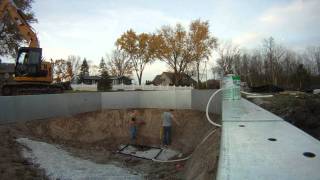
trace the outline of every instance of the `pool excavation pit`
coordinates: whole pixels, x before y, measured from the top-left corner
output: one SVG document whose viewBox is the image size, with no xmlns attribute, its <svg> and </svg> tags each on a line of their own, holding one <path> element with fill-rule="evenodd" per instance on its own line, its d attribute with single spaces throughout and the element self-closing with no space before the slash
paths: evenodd
<svg viewBox="0 0 320 180">
<path fill-rule="evenodd" d="M 134 109 L 113 109 L 79 114 L 72 116 L 29 121 L 21 123 L 17 123 L 0 126 L 0 135 L 4 137 L 0 153 L 3 157 L 6 152 L 12 151 L 13 156 L 7 156 L 5 161 L 22 161 L 23 165 L 1 162 L 0 171 L 7 174 L 1 176 L 10 178 L 22 176 L 34 179 L 84 179 L 88 178 L 93 179 L 215 179 L 218 161 L 220 137 L 220 130 L 211 125 L 206 118 L 205 112 L 194 110 L 174 110 L 173 113 L 180 124 L 173 123 L 172 130 L 172 144 L 165 147 L 162 144 L 161 130 L 162 126 L 162 113 L 169 109 L 137 109 L 137 121 L 144 121 L 143 125 L 138 126 L 137 139 L 135 143 L 130 142 L 129 128 L 130 114 Z M 13 172 L 3 170 L 4 166 L 15 169 Z M 211 119 L 219 119 L 218 115 L 210 114 Z"/>
</svg>

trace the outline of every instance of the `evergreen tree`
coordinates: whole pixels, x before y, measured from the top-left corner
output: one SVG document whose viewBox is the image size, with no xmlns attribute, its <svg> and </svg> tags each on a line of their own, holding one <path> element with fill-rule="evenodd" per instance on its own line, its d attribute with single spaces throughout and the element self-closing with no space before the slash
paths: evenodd
<svg viewBox="0 0 320 180">
<path fill-rule="evenodd" d="M 79 82 L 77 83 L 83 83 L 84 78 L 85 76 L 89 76 L 89 66 L 85 57 L 84 59 L 81 66 L 79 76 Z"/>
<path fill-rule="evenodd" d="M 102 74 L 103 71 L 107 71 L 107 67 L 103 57 L 102 57 L 100 61 L 99 68 L 99 72 Z"/>
<path fill-rule="evenodd" d="M 97 87 L 99 91 L 107 91 L 112 89 L 112 81 L 107 71 L 108 70 L 103 70 L 101 74 L 101 78 L 98 82 Z"/>
</svg>

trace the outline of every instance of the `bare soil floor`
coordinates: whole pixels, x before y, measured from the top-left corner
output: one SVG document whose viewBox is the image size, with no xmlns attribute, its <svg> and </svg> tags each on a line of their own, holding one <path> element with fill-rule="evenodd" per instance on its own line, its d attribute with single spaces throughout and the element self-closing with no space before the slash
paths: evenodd
<svg viewBox="0 0 320 180">
<path fill-rule="evenodd" d="M 182 153 L 182 157 L 192 154 L 191 158 L 187 161 L 171 163 L 160 163 L 133 157 L 123 155 L 116 153 L 120 144 L 124 144 L 131 143 L 129 139 L 129 123 L 131 110 L 103 110 L 105 111 L 79 114 L 71 117 L 56 118 L 44 120 L 37 120 L 24 123 L 5 125 L 0 126 L 0 134 L 2 138 L 0 142 L 0 179 L 47 179 L 44 169 L 39 169 L 39 164 L 32 164 L 30 160 L 22 158 L 21 149 L 26 148 L 16 142 L 16 138 L 26 137 L 35 140 L 57 145 L 69 152 L 74 156 L 78 157 L 102 164 L 113 164 L 120 167 L 132 169 L 140 174 L 143 174 L 145 179 L 215 179 L 219 150 L 220 132 L 219 129 L 202 144 L 196 149 L 195 149 L 202 139 L 215 128 L 207 122 L 204 112 L 189 110 L 175 110 L 174 114 L 180 125 L 173 123 L 172 144 L 169 148 L 173 149 Z M 138 144 L 155 146 L 160 147 L 161 143 L 160 135 L 161 123 L 161 114 L 166 110 L 160 109 L 138 109 L 137 121 L 144 121 L 146 124 L 138 126 Z M 219 119 L 218 116 L 212 114 L 213 119 Z M 181 158 L 181 157 L 174 157 L 173 159 Z"/>
</svg>

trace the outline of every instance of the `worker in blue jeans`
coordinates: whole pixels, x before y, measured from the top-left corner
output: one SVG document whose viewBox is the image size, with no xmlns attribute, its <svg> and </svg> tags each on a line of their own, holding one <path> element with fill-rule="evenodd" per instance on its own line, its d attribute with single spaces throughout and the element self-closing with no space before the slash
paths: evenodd
<svg viewBox="0 0 320 180">
<path fill-rule="evenodd" d="M 138 124 L 137 119 L 137 113 L 138 113 L 135 109 L 130 115 L 129 130 L 130 128 L 130 139 L 132 144 L 136 144 L 137 132 L 137 128 Z"/>
<path fill-rule="evenodd" d="M 172 113 L 175 110 L 171 109 L 170 108 L 169 112 L 165 112 L 163 113 L 163 117 L 162 117 L 163 119 L 162 123 L 163 129 L 163 145 L 166 146 L 170 145 L 171 143 L 171 137 L 172 125 L 172 121 L 174 121 L 179 125 L 180 125 L 178 121 L 177 121 Z"/>
</svg>

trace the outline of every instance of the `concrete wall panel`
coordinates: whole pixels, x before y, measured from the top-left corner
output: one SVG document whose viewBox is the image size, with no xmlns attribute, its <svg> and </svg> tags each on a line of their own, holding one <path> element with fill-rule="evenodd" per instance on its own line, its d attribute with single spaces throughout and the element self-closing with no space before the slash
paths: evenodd
<svg viewBox="0 0 320 180">
<path fill-rule="evenodd" d="M 158 108 L 189 109 L 194 109 L 204 111 L 209 97 L 215 91 L 183 90 L 178 90 L 174 91 L 143 91 L 109 92 L 77 93 L 56 94 L 40 95 L 10 96 L 4 96 L 0 97 L 0 123 L 14 122 L 48 118 L 72 115 L 85 112 L 97 111 L 103 109 L 139 108 Z M 217 99 L 212 103 L 211 112 L 219 112 L 221 108 L 214 103 L 219 102 Z"/>
<path fill-rule="evenodd" d="M 190 109 L 192 108 L 191 101 L 191 95 L 192 91 L 190 90 L 181 90 L 179 91 L 175 91 L 176 93 L 175 97 L 176 109 Z"/>
<path fill-rule="evenodd" d="M 101 95 L 98 93 L 72 93 L 68 94 L 60 94 L 38 95 L 14 96 L 0 97 L 0 123 L 14 122 L 55 117 L 71 115 L 84 112 L 96 111 L 101 109 Z"/>
<path fill-rule="evenodd" d="M 135 108 L 139 107 L 139 97 L 140 91 L 132 91 L 130 92 L 126 91 L 123 92 L 105 92 L 101 93 L 101 103 L 102 109 L 118 109 L 131 108 Z"/>
<path fill-rule="evenodd" d="M 192 90 L 191 97 L 192 110 L 193 109 L 203 111 L 207 110 L 206 109 L 207 104 L 210 97 L 216 90 Z M 219 114 L 221 114 L 221 92 L 216 95 L 216 96 L 211 102 L 209 109 L 209 112 Z"/>
</svg>

